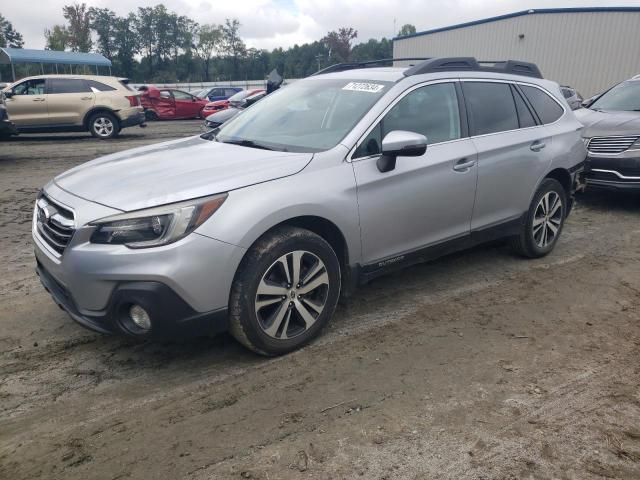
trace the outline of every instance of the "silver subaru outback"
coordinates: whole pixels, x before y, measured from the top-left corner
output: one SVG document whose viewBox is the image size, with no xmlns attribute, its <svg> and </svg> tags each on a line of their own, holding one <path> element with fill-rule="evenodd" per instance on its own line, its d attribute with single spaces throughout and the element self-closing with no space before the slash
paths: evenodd
<svg viewBox="0 0 640 480">
<path fill-rule="evenodd" d="M 295 350 L 319 334 L 332 317 L 339 296 L 391 270 L 497 238 L 507 238 L 516 251 L 526 257 L 543 257 L 555 247 L 571 207 L 576 180 L 586 155 L 579 124 L 556 83 L 543 79 L 536 65 L 514 61 L 486 64 L 471 58 L 435 58 L 405 68 L 350 64 L 336 65 L 287 86 L 265 98 L 219 129 L 197 136 L 108 155 L 66 171 L 46 185 L 36 201 L 33 224 L 37 272 L 54 299 L 77 322 L 96 331 L 152 339 L 211 334 L 228 329 L 239 342 L 260 354 L 275 355 Z"/>
</svg>

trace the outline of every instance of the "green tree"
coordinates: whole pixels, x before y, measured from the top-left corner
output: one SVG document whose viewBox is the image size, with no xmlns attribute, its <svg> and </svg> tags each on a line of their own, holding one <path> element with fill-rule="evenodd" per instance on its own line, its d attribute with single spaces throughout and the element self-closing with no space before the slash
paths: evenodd
<svg viewBox="0 0 640 480">
<path fill-rule="evenodd" d="M 206 24 L 199 27 L 196 33 L 196 40 L 195 49 L 197 57 L 201 60 L 203 67 L 203 72 L 205 81 L 210 81 L 210 68 L 214 54 L 220 51 L 222 39 L 222 30 L 220 26 L 213 24 Z"/>
<path fill-rule="evenodd" d="M 377 60 L 389 58 L 392 58 L 393 54 L 393 42 L 383 37 L 381 40 L 371 39 L 366 42 L 356 45 L 352 50 L 352 60 L 357 61 Z"/>
<path fill-rule="evenodd" d="M 155 22 L 154 7 L 139 7 L 137 16 L 135 16 L 135 32 L 139 42 L 140 50 L 146 59 L 147 65 L 147 70 L 149 78 L 153 75 L 153 59 L 155 52 L 157 41 L 155 26 Z"/>
<path fill-rule="evenodd" d="M 21 48 L 23 47 L 24 43 L 22 35 L 14 29 L 12 23 L 0 14 L 0 47 Z"/>
<path fill-rule="evenodd" d="M 246 56 L 246 46 L 239 34 L 240 22 L 236 19 L 226 19 L 225 23 L 222 27 L 222 48 L 221 50 L 225 57 L 231 60 L 233 78 L 238 78 L 239 72 L 239 66 L 240 60 Z"/>
<path fill-rule="evenodd" d="M 46 44 L 45 49 L 50 50 L 64 51 L 68 48 L 70 44 L 69 37 L 69 33 L 66 26 L 62 25 L 54 25 L 51 30 L 45 29 L 44 36 L 45 34 Z"/>
<path fill-rule="evenodd" d="M 344 27 L 336 31 L 329 32 L 322 40 L 329 51 L 329 56 L 337 58 L 338 61 L 345 62 L 350 60 L 353 39 L 354 41 L 357 37 L 357 30 L 350 27 Z"/>
<path fill-rule="evenodd" d="M 116 52 L 115 41 L 114 39 L 117 21 L 118 19 L 114 11 L 107 8 L 98 8 L 92 7 L 89 9 L 90 23 L 90 28 L 97 33 L 97 50 L 107 58 L 111 60 Z"/>
<path fill-rule="evenodd" d="M 398 33 L 398 36 L 402 36 L 411 35 L 416 33 L 416 28 L 414 25 L 410 24 L 406 24 L 401 27 L 401 28 Z"/>
<path fill-rule="evenodd" d="M 126 17 L 116 17 L 114 22 L 113 43 L 115 51 L 114 57 L 115 65 L 115 69 L 128 77 L 133 77 L 136 65 L 135 55 L 139 52 L 140 48 L 137 35 L 135 30 L 136 20 L 135 14 L 131 13 Z"/>
<path fill-rule="evenodd" d="M 68 22 L 67 30 L 69 35 L 69 46 L 72 51 L 79 52 L 89 52 L 92 46 L 90 20 L 90 15 L 85 3 L 79 4 L 67 5 L 63 7 L 63 16 Z"/>
</svg>

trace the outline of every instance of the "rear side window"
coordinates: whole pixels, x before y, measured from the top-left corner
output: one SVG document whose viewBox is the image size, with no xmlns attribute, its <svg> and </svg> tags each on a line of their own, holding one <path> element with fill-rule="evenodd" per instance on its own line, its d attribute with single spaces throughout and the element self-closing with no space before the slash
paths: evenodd
<svg viewBox="0 0 640 480">
<path fill-rule="evenodd" d="M 534 126 L 537 124 L 535 119 L 529 108 L 526 104 L 521 95 L 514 86 L 511 86 L 515 102 L 518 115 L 519 124 L 520 128 L 525 128 Z"/>
<path fill-rule="evenodd" d="M 510 85 L 505 83 L 475 82 L 462 82 L 465 99 L 468 106 L 474 135 L 479 135 L 519 129 L 519 121 Z"/>
<path fill-rule="evenodd" d="M 88 93 L 92 91 L 86 81 L 82 79 L 53 78 L 50 78 L 48 86 L 48 93 L 51 94 L 80 93 Z"/>
<path fill-rule="evenodd" d="M 225 96 L 227 96 L 229 97 L 237 93 L 237 90 L 233 89 L 225 89 Z"/>
<path fill-rule="evenodd" d="M 112 91 L 117 89 L 115 88 L 100 82 L 92 80 L 86 80 L 87 83 L 93 92 L 97 92 Z"/>
<path fill-rule="evenodd" d="M 552 123 L 559 119 L 564 112 L 561 106 L 546 93 L 540 89 L 529 86 L 521 85 L 522 90 L 541 120 L 545 124 Z"/>
</svg>

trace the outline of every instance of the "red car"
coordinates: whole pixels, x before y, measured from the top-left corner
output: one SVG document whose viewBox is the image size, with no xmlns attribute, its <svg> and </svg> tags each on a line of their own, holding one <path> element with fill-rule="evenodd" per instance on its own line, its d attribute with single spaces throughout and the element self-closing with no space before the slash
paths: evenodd
<svg viewBox="0 0 640 480">
<path fill-rule="evenodd" d="M 209 103 L 208 99 L 202 99 L 183 91 L 174 89 L 159 89 L 153 86 L 143 86 L 139 88 L 141 96 L 141 101 L 147 120 L 158 120 L 203 118 L 206 116 L 203 111 L 206 104 Z"/>
<path fill-rule="evenodd" d="M 229 98 L 225 100 L 221 100 L 207 103 L 204 108 L 202 113 L 205 118 L 209 115 L 226 109 L 230 106 L 232 102 L 239 102 L 248 97 L 253 95 L 257 93 L 264 92 L 264 89 L 251 89 L 247 90 L 243 90 L 235 94 Z"/>
</svg>

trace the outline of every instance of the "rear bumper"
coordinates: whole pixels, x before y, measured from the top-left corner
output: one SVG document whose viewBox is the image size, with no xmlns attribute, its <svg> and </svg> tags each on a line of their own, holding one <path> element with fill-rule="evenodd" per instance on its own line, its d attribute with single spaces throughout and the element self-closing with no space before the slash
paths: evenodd
<svg viewBox="0 0 640 480">
<path fill-rule="evenodd" d="M 59 307 L 67 312 L 71 318 L 84 327 L 101 333 L 122 334 L 137 338 L 159 340 L 166 340 L 210 335 L 224 331 L 228 328 L 226 308 L 207 312 L 196 312 L 176 293 L 168 286 L 159 282 L 143 281 L 119 283 L 114 289 L 104 311 L 94 312 L 90 315 L 81 313 L 67 289 L 62 285 L 38 262 L 36 270 L 42 284 Z M 152 328 L 147 332 L 140 331 L 128 317 L 128 311 L 133 304 L 139 305 L 148 312 L 152 322 Z"/>
<path fill-rule="evenodd" d="M 146 121 L 145 113 L 141 111 L 121 120 L 120 123 L 120 127 L 123 128 L 144 124 Z"/>
</svg>

